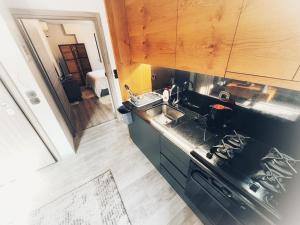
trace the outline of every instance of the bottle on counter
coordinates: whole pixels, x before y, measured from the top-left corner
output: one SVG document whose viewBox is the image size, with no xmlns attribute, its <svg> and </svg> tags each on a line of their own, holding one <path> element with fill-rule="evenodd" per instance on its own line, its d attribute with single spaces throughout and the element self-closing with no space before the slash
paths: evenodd
<svg viewBox="0 0 300 225">
<path fill-rule="evenodd" d="M 168 89 L 166 87 L 163 92 L 163 102 L 168 102 L 169 100 L 170 94 Z"/>
</svg>

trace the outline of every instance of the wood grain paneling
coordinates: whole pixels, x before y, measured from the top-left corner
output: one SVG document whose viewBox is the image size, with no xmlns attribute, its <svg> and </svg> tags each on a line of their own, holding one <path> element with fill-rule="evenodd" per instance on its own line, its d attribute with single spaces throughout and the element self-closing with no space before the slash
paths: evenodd
<svg viewBox="0 0 300 225">
<path fill-rule="evenodd" d="M 246 74 L 234 73 L 230 72 L 226 72 L 225 77 L 229 79 L 231 79 L 245 81 L 261 84 L 270 85 L 276 87 L 278 87 L 288 89 L 299 91 L 300 91 L 300 82 L 293 81 L 287 80 L 283 80 L 275 78 L 258 76 Z"/>
<path fill-rule="evenodd" d="M 131 58 L 132 61 L 137 62 L 145 63 L 146 56 L 145 53 L 145 45 L 144 28 L 144 10 L 145 12 L 144 5 L 144 1 L 142 0 L 125 0 L 125 6 L 127 22 L 128 30 L 128 35 L 130 44 Z"/>
<path fill-rule="evenodd" d="M 139 36 L 144 33 L 143 32 L 144 30 L 145 16 L 144 0 L 124 0 L 125 2 L 125 6 L 126 14 L 125 14 L 127 18 L 128 28 L 129 37 L 135 36 Z"/>
<path fill-rule="evenodd" d="M 146 63 L 154 65 L 164 66 L 169 67 L 175 67 L 176 36 L 177 18 L 177 1 L 173 0 L 144 0 L 145 14 L 145 25 L 144 29 L 145 35 L 145 47 Z"/>
<path fill-rule="evenodd" d="M 282 79 L 291 80 L 293 77 L 299 65 L 300 53 L 300 25 L 299 20 L 300 4 L 300 0 L 248 0 L 241 15 L 228 67 L 228 71 Z"/>
<path fill-rule="evenodd" d="M 177 16 L 177 1 L 171 0 L 164 0 L 160 1 L 154 0 L 125 0 L 126 12 L 128 24 L 128 30 L 130 42 L 131 55 L 132 61 L 136 62 L 169 67 L 175 67 L 176 36 Z"/>
<path fill-rule="evenodd" d="M 124 87 L 126 83 L 132 90 L 135 94 L 141 94 L 143 93 L 152 91 L 151 74 L 151 66 L 147 64 L 141 64 L 133 63 L 129 65 L 122 65 L 118 67 L 118 70 L 121 71 L 121 75 L 119 78 L 120 88 L 121 88 L 123 100 L 128 99 L 128 94 Z"/>
<path fill-rule="evenodd" d="M 300 66 L 299 66 L 297 71 L 295 75 L 293 80 L 296 81 L 300 81 Z"/>
<path fill-rule="evenodd" d="M 135 25 L 139 20 L 135 22 L 135 18 L 131 18 L 130 26 L 128 26 L 126 13 L 133 13 L 137 18 L 139 15 L 138 11 L 142 9 L 136 0 L 131 0 L 126 2 L 126 10 L 125 7 L 125 0 L 105 0 L 111 36 L 113 44 L 114 53 L 118 71 L 120 87 L 123 100 L 128 100 L 128 95 L 124 87 L 125 84 L 128 84 L 132 91 L 137 94 L 141 94 L 152 90 L 151 79 L 151 70 L 150 65 L 144 65 L 136 63 L 131 62 L 132 54 L 135 58 L 139 54 L 143 55 L 143 51 L 139 49 L 139 44 L 140 39 L 138 35 L 134 35 L 137 44 L 136 44 L 134 49 L 130 49 L 129 42 L 129 38 L 128 29 L 134 34 L 138 34 L 139 33 L 137 29 L 141 27 L 139 24 Z"/>
<path fill-rule="evenodd" d="M 118 0 L 120 1 L 114 0 L 106 0 L 105 3 L 106 3 L 106 7 L 107 13 L 113 45 L 114 52 L 117 64 L 121 64 L 125 65 L 130 64 L 130 49 L 129 45 L 128 26 L 125 9 L 125 5 L 124 0 Z"/>
<path fill-rule="evenodd" d="M 179 0 L 178 9 L 177 45 L 176 56 L 176 67 L 185 70 L 193 71 L 211 75 L 224 76 L 237 24 L 243 2 L 243 0 Z"/>
</svg>

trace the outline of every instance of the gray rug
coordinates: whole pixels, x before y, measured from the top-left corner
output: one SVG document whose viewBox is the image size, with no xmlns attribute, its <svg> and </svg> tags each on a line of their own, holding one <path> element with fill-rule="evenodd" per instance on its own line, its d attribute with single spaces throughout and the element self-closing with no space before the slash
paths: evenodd
<svg viewBox="0 0 300 225">
<path fill-rule="evenodd" d="M 94 179 L 48 204 L 33 212 L 29 225 L 130 225 L 130 221 L 127 214 L 112 174 L 110 170 Z"/>
</svg>

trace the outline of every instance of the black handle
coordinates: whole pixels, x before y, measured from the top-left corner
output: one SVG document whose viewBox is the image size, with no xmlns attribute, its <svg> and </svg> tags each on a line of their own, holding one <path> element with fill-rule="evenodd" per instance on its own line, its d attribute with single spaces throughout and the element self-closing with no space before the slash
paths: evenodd
<svg viewBox="0 0 300 225">
<path fill-rule="evenodd" d="M 114 69 L 113 71 L 115 79 L 118 79 L 118 73 L 117 69 Z"/>
<path fill-rule="evenodd" d="M 225 187 L 221 184 L 217 182 L 218 181 L 213 178 L 211 178 L 211 182 L 213 186 L 217 188 L 222 194 L 229 198 L 232 198 L 232 192 Z"/>
</svg>

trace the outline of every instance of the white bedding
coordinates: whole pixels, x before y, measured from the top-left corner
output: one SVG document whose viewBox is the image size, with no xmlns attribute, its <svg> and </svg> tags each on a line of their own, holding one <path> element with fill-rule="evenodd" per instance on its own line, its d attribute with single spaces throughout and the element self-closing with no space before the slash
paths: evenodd
<svg viewBox="0 0 300 225">
<path fill-rule="evenodd" d="M 86 81 L 87 85 L 88 86 L 92 88 L 97 96 L 97 97 L 101 97 L 101 92 L 104 88 L 105 89 L 109 88 L 107 78 L 105 75 L 105 71 L 104 69 L 101 69 L 93 71 L 87 73 Z"/>
</svg>

